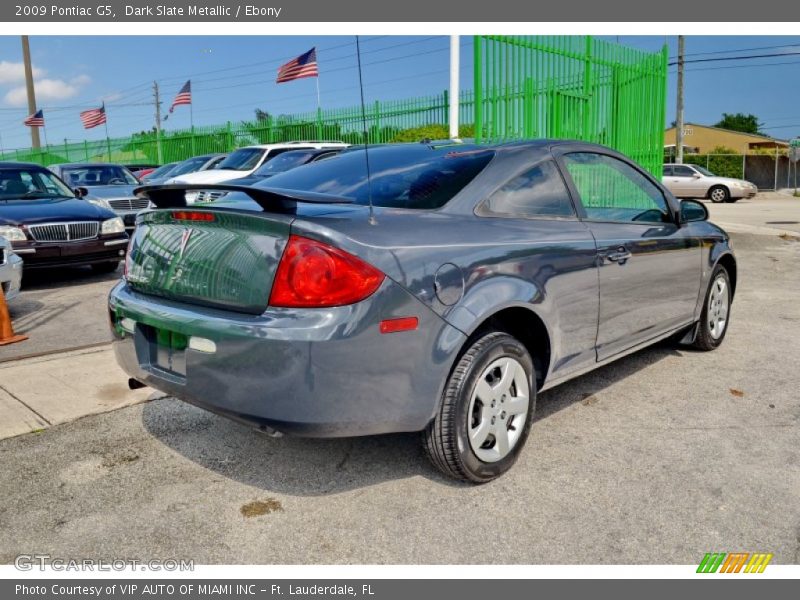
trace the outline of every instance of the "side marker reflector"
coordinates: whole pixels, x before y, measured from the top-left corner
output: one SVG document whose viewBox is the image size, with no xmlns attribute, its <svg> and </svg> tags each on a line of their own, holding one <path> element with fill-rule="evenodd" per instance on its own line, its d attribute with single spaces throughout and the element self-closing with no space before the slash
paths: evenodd
<svg viewBox="0 0 800 600">
<path fill-rule="evenodd" d="M 383 334 L 405 331 L 417 330 L 418 326 L 418 317 L 401 317 L 403 318 L 388 319 L 380 322 L 380 332 Z"/>
</svg>

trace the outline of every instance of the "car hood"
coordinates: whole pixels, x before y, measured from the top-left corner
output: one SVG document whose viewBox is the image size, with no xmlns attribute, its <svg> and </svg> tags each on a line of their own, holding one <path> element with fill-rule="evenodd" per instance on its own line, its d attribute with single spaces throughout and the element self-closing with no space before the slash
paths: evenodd
<svg viewBox="0 0 800 600">
<path fill-rule="evenodd" d="M 751 185 L 755 185 L 750 182 L 745 180 L 734 178 L 716 176 L 714 177 L 707 177 L 707 179 L 716 183 L 728 184 L 737 183 Z"/>
<path fill-rule="evenodd" d="M 93 221 L 113 218 L 115 214 L 108 210 L 97 206 L 83 199 L 71 198 L 63 199 L 45 199 L 0 201 L 0 224 L 7 225 L 33 224 L 47 222 L 57 222 L 89 220 Z"/>
<path fill-rule="evenodd" d="M 251 174 L 254 170 L 243 171 L 227 169 L 214 169 L 181 175 L 174 178 L 170 178 L 166 183 L 189 183 L 193 184 L 212 183 L 217 183 L 224 182 L 245 177 Z"/>
<path fill-rule="evenodd" d="M 166 183 L 170 178 L 168 175 L 167 177 L 149 178 L 143 178 L 141 185 L 160 185 Z"/>
<path fill-rule="evenodd" d="M 86 197 L 89 198 L 109 199 L 118 198 L 127 198 L 134 197 L 133 190 L 140 185 L 108 185 L 106 186 L 98 186 L 86 187 L 89 193 Z"/>
</svg>

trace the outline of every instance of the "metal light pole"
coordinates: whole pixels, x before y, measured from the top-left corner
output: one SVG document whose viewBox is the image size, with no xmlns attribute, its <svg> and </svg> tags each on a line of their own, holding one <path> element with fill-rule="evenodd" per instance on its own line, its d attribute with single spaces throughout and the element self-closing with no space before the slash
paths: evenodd
<svg viewBox="0 0 800 600">
<path fill-rule="evenodd" d="M 683 149 L 684 109 L 684 36 L 678 35 L 678 42 L 677 100 L 676 119 L 676 164 L 682 164 L 684 156 Z"/>
<path fill-rule="evenodd" d="M 159 164 L 163 164 L 162 148 L 161 143 L 161 120 L 160 97 L 158 82 L 154 80 L 153 84 L 153 88 L 155 107 L 155 121 L 156 131 L 157 153 L 157 159 Z"/>
<path fill-rule="evenodd" d="M 459 139 L 459 117 L 460 95 L 459 87 L 460 61 L 460 56 L 459 35 L 450 35 L 450 79 L 449 110 L 449 129 L 450 139 Z"/>
<path fill-rule="evenodd" d="M 26 84 L 28 107 L 29 114 L 33 114 L 37 111 L 30 53 L 28 35 L 21 36 L 23 57 Z M 36 149 L 40 148 L 39 127 L 30 127 L 32 147 Z"/>
</svg>

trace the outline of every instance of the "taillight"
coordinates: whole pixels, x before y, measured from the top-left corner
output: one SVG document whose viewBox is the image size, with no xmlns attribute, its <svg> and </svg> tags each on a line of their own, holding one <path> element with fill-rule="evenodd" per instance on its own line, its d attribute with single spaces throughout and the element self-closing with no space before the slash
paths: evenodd
<svg viewBox="0 0 800 600">
<path fill-rule="evenodd" d="M 195 211 L 173 211 L 172 214 L 173 219 L 181 221 L 192 221 L 211 222 L 215 221 L 215 213 Z"/>
<path fill-rule="evenodd" d="M 315 308 L 348 305 L 364 300 L 376 291 L 384 279 L 384 274 L 358 258 L 341 250 L 317 241 L 295 235 L 291 235 L 281 258 L 270 295 L 269 305 L 275 307 L 311 307 Z"/>
</svg>

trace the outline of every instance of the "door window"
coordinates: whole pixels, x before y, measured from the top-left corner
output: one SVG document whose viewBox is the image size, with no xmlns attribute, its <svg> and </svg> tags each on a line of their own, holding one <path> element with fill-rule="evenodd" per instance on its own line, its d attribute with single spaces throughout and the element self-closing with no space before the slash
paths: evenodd
<svg viewBox="0 0 800 600">
<path fill-rule="evenodd" d="M 673 167 L 675 176 L 684 177 L 693 177 L 696 173 L 694 170 L 686 166 L 677 165 Z"/>
<path fill-rule="evenodd" d="M 669 222 L 669 212 L 666 200 L 660 189 L 651 182 L 643 173 L 622 161 L 607 155 L 588 152 L 566 154 L 563 160 L 576 188 L 587 217 L 591 220 L 655 223 Z"/>
<path fill-rule="evenodd" d="M 558 217 L 574 217 L 574 210 L 566 187 L 555 163 L 551 160 L 546 160 L 511 180 L 489 197 L 479 210 L 480 214 L 489 215 L 523 217 L 537 217 L 541 216 Z"/>
</svg>

